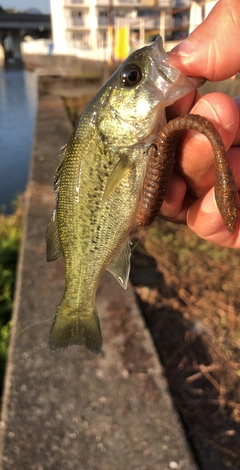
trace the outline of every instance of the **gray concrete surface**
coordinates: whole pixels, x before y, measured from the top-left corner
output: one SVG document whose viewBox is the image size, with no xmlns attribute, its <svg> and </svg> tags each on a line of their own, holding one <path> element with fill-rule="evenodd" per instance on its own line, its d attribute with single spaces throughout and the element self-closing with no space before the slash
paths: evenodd
<svg viewBox="0 0 240 470">
<path fill-rule="evenodd" d="M 61 54 L 61 55 L 54 54 L 50 56 L 41 54 L 26 54 L 22 53 L 22 59 L 26 68 L 37 71 L 42 75 L 51 75 L 63 77 L 67 77 L 72 76 L 72 78 L 93 79 L 97 79 L 102 80 L 103 77 L 107 79 L 120 64 L 120 62 L 111 65 L 106 61 L 91 59 L 86 59 L 74 56 Z"/>
<path fill-rule="evenodd" d="M 131 287 L 125 292 L 112 276 L 106 273 L 102 278 L 98 289 L 97 302 L 103 335 L 103 350 L 98 357 L 80 347 L 72 347 L 65 351 L 54 353 L 48 348 L 48 338 L 52 320 L 64 289 L 64 264 L 62 260 L 47 264 L 45 260 L 45 232 L 54 204 L 52 185 L 58 150 L 69 138 L 71 130 L 61 101 L 56 95 L 40 95 L 30 178 L 26 196 L 26 212 L 24 233 L 19 263 L 9 358 L 5 383 L 1 423 L 1 470 L 167 470 L 175 469 L 192 470 L 196 468 L 171 401 L 165 379 L 150 337 L 137 306 Z"/>
</svg>

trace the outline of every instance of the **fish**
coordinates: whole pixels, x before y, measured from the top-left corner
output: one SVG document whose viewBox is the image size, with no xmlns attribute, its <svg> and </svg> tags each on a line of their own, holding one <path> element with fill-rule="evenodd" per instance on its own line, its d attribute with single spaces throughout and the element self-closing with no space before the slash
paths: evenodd
<svg viewBox="0 0 240 470">
<path fill-rule="evenodd" d="M 172 65 L 163 47 L 162 39 L 158 37 L 153 43 L 133 52 L 120 66 L 87 105 L 78 120 L 68 143 L 61 151 L 54 179 L 54 190 L 56 194 L 56 205 L 47 229 L 47 261 L 53 261 L 63 256 L 65 260 L 65 288 L 62 300 L 57 309 L 49 337 L 50 348 L 54 350 L 64 349 L 72 345 L 83 345 L 97 355 L 102 348 L 102 337 L 98 314 L 95 304 L 96 291 L 101 274 L 105 269 L 113 274 L 122 287 L 126 290 L 129 276 L 131 250 L 129 235 L 135 225 L 140 210 L 142 193 L 152 147 L 160 131 L 166 124 L 165 108 L 201 85 L 204 79 L 187 77 Z"/>
</svg>

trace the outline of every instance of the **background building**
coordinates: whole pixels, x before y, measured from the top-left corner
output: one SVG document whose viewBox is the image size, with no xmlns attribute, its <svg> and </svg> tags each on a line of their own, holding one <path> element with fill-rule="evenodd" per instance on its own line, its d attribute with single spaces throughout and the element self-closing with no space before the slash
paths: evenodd
<svg viewBox="0 0 240 470">
<path fill-rule="evenodd" d="M 129 51 L 150 41 L 160 33 L 167 40 L 178 41 L 184 39 L 205 17 L 217 1 L 183 0 L 50 0 L 51 8 L 54 49 L 56 53 L 64 53 L 73 49 L 85 51 L 98 50 L 108 47 L 114 49 L 115 36 L 112 32 L 124 27 L 128 28 L 129 41 Z"/>
</svg>

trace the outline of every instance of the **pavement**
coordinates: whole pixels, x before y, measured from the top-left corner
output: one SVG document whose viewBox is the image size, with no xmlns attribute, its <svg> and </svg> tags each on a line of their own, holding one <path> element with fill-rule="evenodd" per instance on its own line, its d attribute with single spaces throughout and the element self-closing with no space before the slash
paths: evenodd
<svg viewBox="0 0 240 470">
<path fill-rule="evenodd" d="M 52 186 L 59 148 L 68 141 L 71 131 L 71 127 L 61 100 L 57 95 L 40 93 L 29 182 L 26 194 L 26 210 L 23 237 L 18 269 L 12 330 L 1 417 L 0 470 L 181 470 L 197 470 L 177 414 L 174 409 L 163 370 L 137 305 L 131 286 L 125 292 L 109 273 L 104 273 L 100 281 L 97 296 L 97 303 L 103 336 L 103 350 L 97 357 L 78 345 L 63 351 L 53 353 L 48 347 L 48 337 L 54 315 L 63 293 L 64 285 L 64 260 L 46 263 L 45 233 L 55 202 Z"/>
</svg>

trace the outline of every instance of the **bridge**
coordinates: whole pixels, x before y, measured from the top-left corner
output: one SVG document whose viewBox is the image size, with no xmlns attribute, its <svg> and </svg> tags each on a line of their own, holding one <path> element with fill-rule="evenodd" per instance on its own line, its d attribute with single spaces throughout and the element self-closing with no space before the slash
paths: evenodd
<svg viewBox="0 0 240 470">
<path fill-rule="evenodd" d="M 50 15 L 42 14 L 18 13 L 7 13 L 1 10 L 0 15 L 0 43 L 4 50 L 6 58 L 10 58 L 21 59 L 20 44 L 26 36 L 30 36 L 35 39 L 44 38 L 49 38 L 51 34 L 51 20 Z"/>
</svg>

